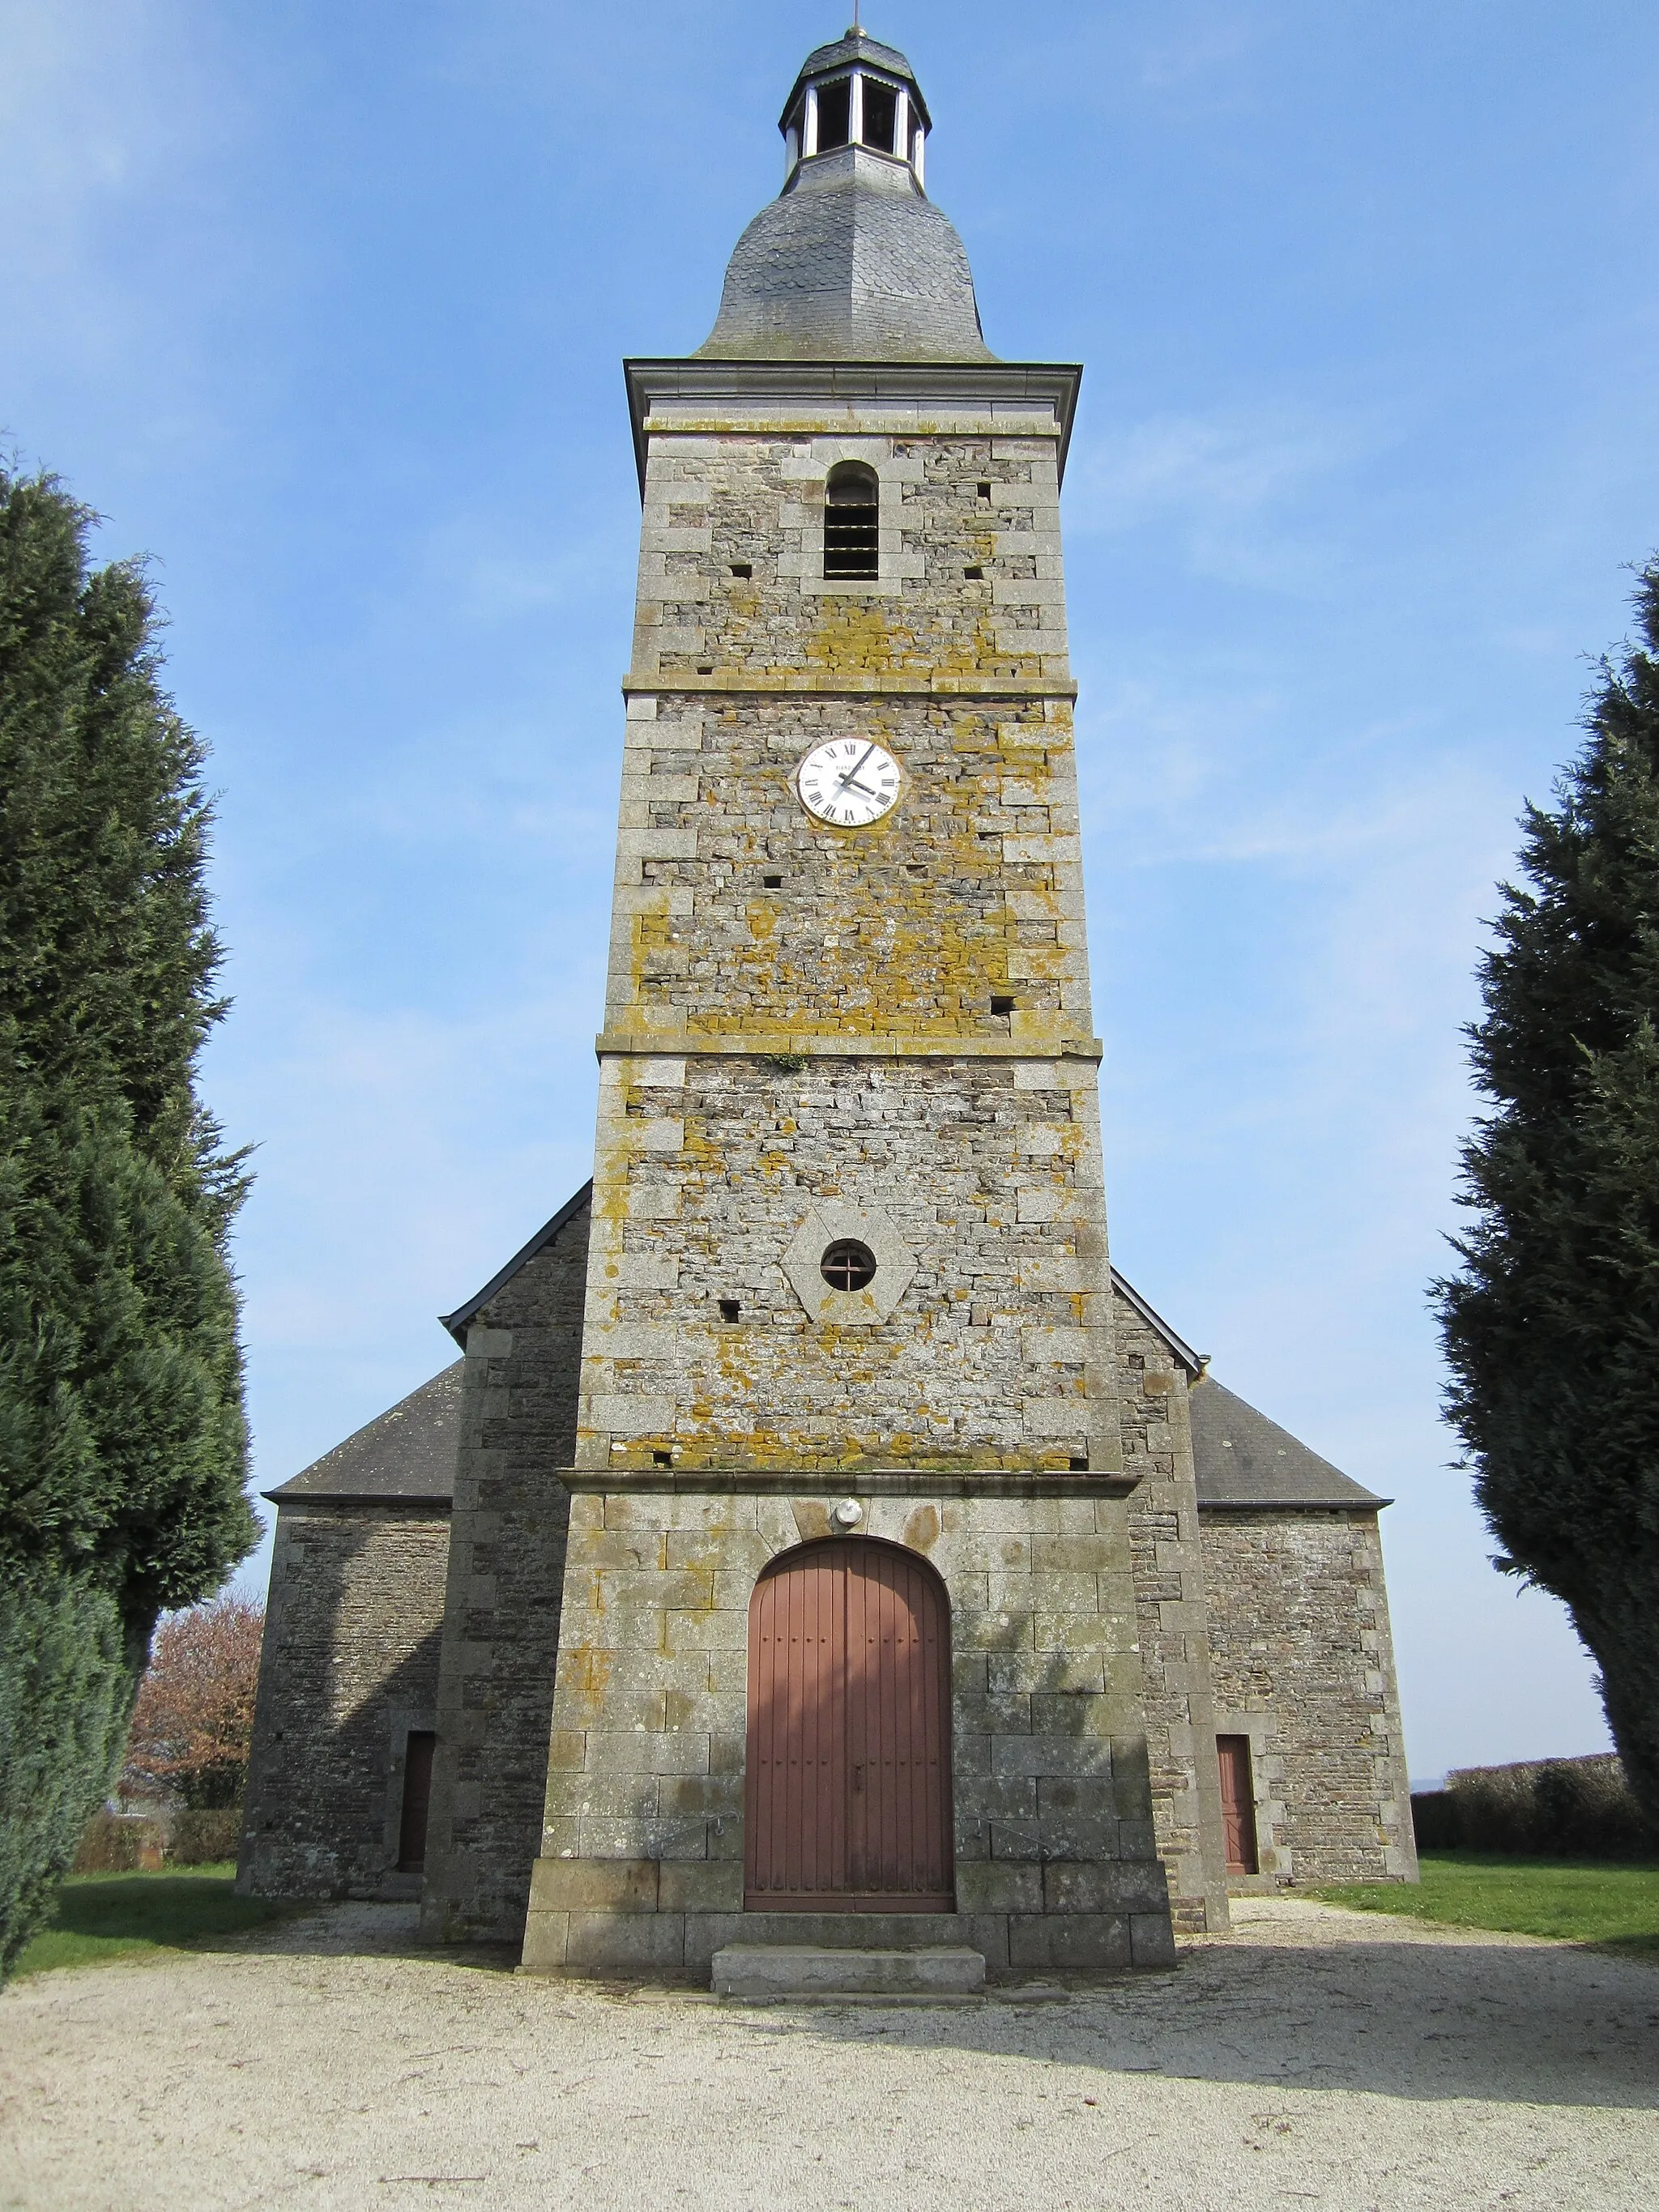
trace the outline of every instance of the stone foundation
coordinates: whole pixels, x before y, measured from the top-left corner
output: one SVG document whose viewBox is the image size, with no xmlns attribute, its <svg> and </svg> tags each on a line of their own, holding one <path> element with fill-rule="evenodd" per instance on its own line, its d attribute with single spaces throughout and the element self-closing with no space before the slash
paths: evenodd
<svg viewBox="0 0 1659 2212">
<path fill-rule="evenodd" d="M 1116 1910 L 1092 1912 L 1076 1909 L 1054 1885 L 1055 1909 L 1042 1910 L 1042 1870 L 1025 1887 L 1037 1899 L 1037 1910 L 1024 1912 L 960 1911 L 953 1914 L 817 1914 L 729 1912 L 650 1906 L 654 1863 L 537 1862 L 523 1958 L 523 1971 L 575 1977 L 617 1972 L 678 1975 L 706 1981 L 715 1952 L 731 1944 L 917 1951 L 943 1946 L 967 1947 L 981 1954 L 992 1979 L 1042 1968 L 1141 1968 L 1172 1966 L 1176 1956 L 1160 1868 L 1134 1883 L 1120 1881 L 1118 1869 L 1076 1868 L 1065 1870 L 1119 1890 Z M 679 1895 L 678 1884 L 668 1884 L 664 1894 Z M 598 1904 L 610 1888 L 615 1901 Z"/>
</svg>

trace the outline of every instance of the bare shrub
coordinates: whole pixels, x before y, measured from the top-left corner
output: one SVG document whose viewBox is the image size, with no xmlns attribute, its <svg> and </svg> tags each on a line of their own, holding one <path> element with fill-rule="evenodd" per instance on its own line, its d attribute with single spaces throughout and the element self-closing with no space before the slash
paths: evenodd
<svg viewBox="0 0 1659 2212">
<path fill-rule="evenodd" d="M 150 1662 L 138 1692 L 121 1787 L 124 1796 L 173 1799 L 192 1811 L 222 1811 L 240 1803 L 248 1761 L 264 1613 L 261 1605 L 233 1593 L 164 1618 L 155 1635 Z"/>
<path fill-rule="evenodd" d="M 237 1856 L 242 1815 L 240 1807 L 179 1811 L 173 1819 L 167 1855 L 169 1864 L 201 1865 L 234 1860 Z"/>
</svg>

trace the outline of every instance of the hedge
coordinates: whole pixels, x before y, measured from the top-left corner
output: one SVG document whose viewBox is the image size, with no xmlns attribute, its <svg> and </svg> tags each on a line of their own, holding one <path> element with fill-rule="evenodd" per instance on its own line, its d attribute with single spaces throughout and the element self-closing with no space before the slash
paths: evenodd
<svg viewBox="0 0 1659 2212">
<path fill-rule="evenodd" d="M 1443 1790 L 1413 1793 L 1412 1805 L 1416 1838 L 1419 1850 L 1470 1849 L 1506 1855 L 1548 1857 L 1633 1858 L 1659 1856 L 1659 1836 L 1645 1820 L 1618 1757 L 1611 1753 L 1451 1771 Z"/>
</svg>

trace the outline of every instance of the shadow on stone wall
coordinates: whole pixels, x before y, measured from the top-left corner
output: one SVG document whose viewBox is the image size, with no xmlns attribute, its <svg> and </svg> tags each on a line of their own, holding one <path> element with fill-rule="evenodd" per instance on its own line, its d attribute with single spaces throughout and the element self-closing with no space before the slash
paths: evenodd
<svg viewBox="0 0 1659 2212">
<path fill-rule="evenodd" d="M 298 1518 L 276 1561 L 258 1718 L 249 1784 L 241 1886 L 257 1894 L 302 1898 L 410 1890 L 415 1877 L 396 1875 L 404 1744 L 409 1729 L 434 1725 L 447 1522 L 429 1516 L 355 1515 L 343 1510 Z"/>
</svg>

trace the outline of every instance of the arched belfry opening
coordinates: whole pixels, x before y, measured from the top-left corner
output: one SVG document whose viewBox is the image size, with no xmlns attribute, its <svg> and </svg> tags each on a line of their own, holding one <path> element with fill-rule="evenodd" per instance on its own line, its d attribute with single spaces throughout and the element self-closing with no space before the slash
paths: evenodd
<svg viewBox="0 0 1659 2212">
<path fill-rule="evenodd" d="M 842 461 L 830 471 L 826 486 L 824 550 L 825 578 L 877 578 L 879 573 L 879 483 L 874 469 L 859 461 Z"/>
<path fill-rule="evenodd" d="M 763 1573 L 751 1598 L 749 1620 L 744 1906 L 750 1911 L 916 1912 L 954 1911 L 949 1596 L 939 1575 L 921 1556 L 879 1540 L 849 1536 L 814 1542 L 782 1554 Z"/>
</svg>

